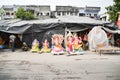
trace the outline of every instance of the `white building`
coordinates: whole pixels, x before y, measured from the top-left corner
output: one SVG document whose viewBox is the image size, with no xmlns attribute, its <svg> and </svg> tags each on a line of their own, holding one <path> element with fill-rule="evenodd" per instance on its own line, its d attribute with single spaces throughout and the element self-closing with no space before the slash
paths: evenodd
<svg viewBox="0 0 120 80">
<path fill-rule="evenodd" d="M 77 8 L 79 9 L 79 16 L 85 16 L 85 9 L 86 8 L 82 7 Z"/>
<path fill-rule="evenodd" d="M 105 13 L 104 14 L 100 14 L 100 20 L 109 22 L 109 14 Z"/>
<path fill-rule="evenodd" d="M 27 10 L 31 12 L 37 17 L 39 18 L 41 16 L 50 16 L 51 10 L 49 5 L 39 6 L 41 5 L 3 5 L 2 7 L 5 11 L 6 12 L 5 19 L 11 19 L 15 17 L 15 14 L 19 7 L 20 9 L 20 7 L 23 8 L 25 10 Z"/>
<path fill-rule="evenodd" d="M 86 6 L 84 10 L 85 14 L 85 16 L 94 17 L 92 18 L 97 18 L 98 16 L 99 10 L 100 12 L 100 7 L 96 7 Z"/>
<path fill-rule="evenodd" d="M 99 10 L 100 12 L 100 7 L 92 7 L 88 6 L 84 7 L 80 7 L 66 6 L 56 6 L 56 11 L 54 11 L 54 15 L 57 16 L 87 16 L 93 18 L 97 18 L 98 16 Z"/>
<path fill-rule="evenodd" d="M 19 8 L 21 7 L 25 10 L 29 10 L 31 12 L 38 18 L 44 19 L 44 17 L 50 17 L 51 15 L 58 16 L 86 16 L 94 18 L 97 18 L 98 16 L 99 10 L 100 12 L 100 7 L 92 7 L 88 6 L 84 7 L 80 7 L 66 6 L 56 6 L 56 10 L 52 12 L 49 5 L 42 5 L 44 6 L 38 5 L 3 5 L 2 7 L 5 11 L 6 13 L 5 18 L 10 19 L 15 17 L 15 13 L 18 9 Z"/>
<path fill-rule="evenodd" d="M 77 7 L 69 6 L 56 6 L 56 11 L 54 11 L 54 15 L 57 16 L 78 16 L 78 13 L 79 11 Z"/>
<path fill-rule="evenodd" d="M 5 19 L 9 19 L 14 18 L 14 6 L 12 5 L 3 5 L 2 7 L 5 11 L 5 16 L 4 17 Z"/>
</svg>

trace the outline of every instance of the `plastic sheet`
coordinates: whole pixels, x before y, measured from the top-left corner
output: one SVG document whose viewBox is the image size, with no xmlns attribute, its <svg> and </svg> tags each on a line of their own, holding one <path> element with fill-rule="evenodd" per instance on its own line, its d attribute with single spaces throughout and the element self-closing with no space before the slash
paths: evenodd
<svg viewBox="0 0 120 80">
<path fill-rule="evenodd" d="M 97 26 L 95 27 L 89 32 L 88 37 L 89 44 L 89 48 L 91 51 L 97 49 L 97 48 L 106 47 L 108 46 L 108 40 L 107 35 L 104 30 L 101 29 L 101 26 Z"/>
</svg>

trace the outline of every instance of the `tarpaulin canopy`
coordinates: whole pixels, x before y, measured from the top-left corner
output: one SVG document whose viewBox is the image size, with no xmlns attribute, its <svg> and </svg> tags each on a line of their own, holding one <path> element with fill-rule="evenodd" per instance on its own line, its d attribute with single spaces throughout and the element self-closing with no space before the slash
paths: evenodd
<svg viewBox="0 0 120 80">
<path fill-rule="evenodd" d="M 18 19 L 10 20 L 1 20 L 0 23 L 0 31 L 2 32 L 14 34 L 23 34 L 23 38 L 22 40 L 31 46 L 32 45 L 30 45 L 35 38 L 39 40 L 40 44 L 41 43 L 47 38 L 49 42 L 51 42 L 51 38 L 53 34 L 61 34 L 65 35 L 65 28 L 66 28 L 72 32 L 82 31 L 87 29 L 90 28 L 94 27 L 95 26 L 102 25 L 106 22 L 102 22 L 102 21 L 87 17 L 70 16 L 62 16 L 57 18 L 53 18 L 42 20 L 22 20 Z"/>
<path fill-rule="evenodd" d="M 31 31 L 30 30 L 29 27 L 30 29 L 32 26 L 32 30 L 34 26 L 34 31 L 37 32 L 44 31 L 42 30 L 47 29 L 55 27 L 59 25 L 64 24 L 64 26 L 63 27 L 67 26 L 65 24 L 69 24 L 70 25 L 66 27 L 68 27 L 73 24 L 77 24 L 82 25 L 77 27 L 79 27 L 83 26 L 90 27 L 92 24 L 92 26 L 95 25 L 102 25 L 103 23 L 102 21 L 93 19 L 88 17 L 83 17 L 71 16 L 67 16 L 65 17 L 60 17 L 53 19 L 37 20 L 29 20 L 29 21 L 17 19 L 13 20 L 4 20 L 0 21 L 0 31 L 10 33 L 16 33 L 14 34 L 21 33 L 26 33 L 26 31 Z M 29 30 L 26 30 L 28 29 L 29 29 Z"/>
</svg>

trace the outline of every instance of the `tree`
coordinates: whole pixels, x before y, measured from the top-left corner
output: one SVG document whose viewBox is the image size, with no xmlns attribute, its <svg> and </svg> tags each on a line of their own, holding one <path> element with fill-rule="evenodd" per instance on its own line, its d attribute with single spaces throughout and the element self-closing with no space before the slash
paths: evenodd
<svg viewBox="0 0 120 80">
<path fill-rule="evenodd" d="M 114 0 L 114 4 L 111 6 L 106 7 L 107 13 L 110 15 L 109 20 L 113 22 L 115 22 L 117 18 L 117 13 L 120 12 L 120 0 Z"/>
<path fill-rule="evenodd" d="M 15 15 L 16 15 L 17 18 L 21 18 L 21 20 L 24 16 L 24 12 L 25 12 L 23 8 L 18 8 L 18 9 Z"/>
<path fill-rule="evenodd" d="M 25 11 L 24 14 L 23 20 L 24 19 L 25 20 L 29 20 L 34 19 L 34 15 L 30 12 L 29 11 Z"/>
<path fill-rule="evenodd" d="M 30 12 L 31 11 L 26 11 L 22 8 L 18 8 L 17 12 L 16 13 L 16 17 L 21 19 L 24 20 L 31 20 L 35 18 L 34 16 L 35 15 Z"/>
<path fill-rule="evenodd" d="M 2 20 L 5 15 L 5 12 L 3 8 L 0 8 L 0 16 Z"/>
</svg>

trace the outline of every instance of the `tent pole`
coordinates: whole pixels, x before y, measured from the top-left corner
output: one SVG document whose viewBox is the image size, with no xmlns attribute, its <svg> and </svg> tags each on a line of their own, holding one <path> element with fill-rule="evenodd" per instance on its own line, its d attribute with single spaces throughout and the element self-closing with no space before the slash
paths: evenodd
<svg viewBox="0 0 120 80">
<path fill-rule="evenodd" d="M 32 42 L 33 40 L 33 24 L 32 26 Z"/>
<path fill-rule="evenodd" d="M 65 29 L 65 40 L 64 38 L 65 42 L 64 43 L 65 47 L 65 51 L 67 51 L 66 39 L 67 38 L 66 34 L 67 36 L 67 26 Z"/>
</svg>

